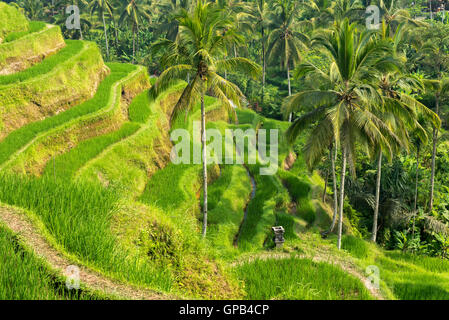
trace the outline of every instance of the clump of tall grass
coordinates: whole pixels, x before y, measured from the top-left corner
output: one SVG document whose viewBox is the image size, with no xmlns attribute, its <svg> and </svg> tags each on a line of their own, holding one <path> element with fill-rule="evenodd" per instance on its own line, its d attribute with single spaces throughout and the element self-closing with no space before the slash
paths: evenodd
<svg viewBox="0 0 449 320">
<path fill-rule="evenodd" d="M 148 91 L 146 90 L 135 97 L 131 103 L 129 107 L 129 120 L 133 122 L 142 123 L 146 123 L 148 119 L 151 114 L 150 103 L 150 97 Z"/>
<path fill-rule="evenodd" d="M 23 71 L 13 74 L 0 76 L 0 86 L 7 85 L 19 82 L 23 82 L 47 73 L 51 71 L 59 65 L 64 62 L 68 61 L 77 54 L 83 50 L 84 46 L 84 42 L 75 40 L 66 40 L 66 46 L 57 53 L 43 60 L 41 63 L 33 65 L 33 66 Z"/>
<path fill-rule="evenodd" d="M 58 244 L 68 252 L 76 256 L 85 263 L 100 269 L 116 278 L 139 284 L 149 285 L 164 290 L 169 290 L 172 281 L 170 273 L 131 256 L 121 248 L 111 230 L 111 219 L 117 207 L 117 196 L 114 190 L 110 190 L 86 183 L 79 183 L 75 184 L 50 177 L 44 177 L 40 179 L 32 177 L 24 177 L 3 173 L 0 177 L 0 201 L 29 210 L 37 215 Z"/>
<path fill-rule="evenodd" d="M 271 299 L 326 300 L 372 299 L 368 291 L 360 280 L 345 272 L 338 267 L 333 265 L 321 262 L 315 262 L 309 259 L 301 259 L 293 257 L 285 259 L 272 259 L 262 260 L 258 259 L 252 262 L 238 266 L 236 270 L 238 277 L 243 280 L 247 299 Z"/>
<path fill-rule="evenodd" d="M 354 256 L 361 259 L 364 259 L 368 257 L 370 249 L 367 243 L 363 239 L 350 235 L 344 235 L 342 241 L 342 248 L 348 251 L 349 252 Z"/>
<path fill-rule="evenodd" d="M 0 164 L 4 163 L 12 154 L 20 149 L 33 139 L 36 135 L 49 130 L 71 120 L 99 110 L 107 106 L 109 99 L 113 93 L 112 88 L 115 83 L 125 78 L 130 73 L 137 68 L 131 65 L 109 64 L 112 72 L 101 82 L 95 95 L 92 99 L 56 115 L 43 120 L 31 123 L 16 130 L 9 134 L 5 139 L 0 142 Z"/>
</svg>

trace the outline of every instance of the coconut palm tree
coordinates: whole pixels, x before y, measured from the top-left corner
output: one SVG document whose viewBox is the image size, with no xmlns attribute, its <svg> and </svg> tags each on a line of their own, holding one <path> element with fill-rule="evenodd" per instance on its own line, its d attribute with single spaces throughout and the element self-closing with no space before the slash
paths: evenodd
<svg viewBox="0 0 449 320">
<path fill-rule="evenodd" d="M 246 3 L 243 14 L 244 16 L 242 20 L 243 28 L 253 31 L 260 32 L 260 39 L 262 50 L 261 54 L 262 74 L 262 89 L 264 91 L 266 76 L 266 31 L 268 27 L 270 22 L 268 14 L 269 14 L 269 10 L 268 3 L 264 0 L 255 0 L 255 1 Z M 264 94 L 262 90 L 262 99 Z"/>
<path fill-rule="evenodd" d="M 427 87 L 434 93 L 435 99 L 435 112 L 438 116 L 439 112 L 440 102 L 442 97 L 449 94 L 449 78 L 442 78 L 444 79 L 428 80 L 425 81 Z M 430 190 L 429 201 L 429 209 L 430 213 L 433 209 L 434 199 L 435 171 L 436 149 L 437 148 L 439 127 L 435 126 L 434 125 L 432 137 L 433 142 L 432 149 L 431 172 Z"/>
<path fill-rule="evenodd" d="M 390 72 L 384 73 L 378 76 L 378 85 L 384 105 L 378 111 L 378 115 L 395 133 L 401 143 L 392 145 L 398 152 L 402 148 L 408 149 L 411 138 L 408 132 L 413 132 L 422 139 L 425 139 L 426 133 L 419 121 L 418 115 L 427 122 L 432 124 L 436 127 L 440 127 L 440 118 L 432 111 L 413 97 L 410 93 L 425 90 L 421 81 L 415 77 L 406 75 L 402 75 L 398 72 Z M 375 243 L 377 235 L 377 227 L 379 208 L 380 185 L 382 161 L 382 149 L 376 145 L 376 151 L 378 155 L 376 190 L 372 234 L 371 240 Z"/>
<path fill-rule="evenodd" d="M 425 22 L 417 20 L 411 17 L 409 10 L 406 8 L 401 8 L 397 0 L 379 0 L 379 4 L 380 14 L 383 18 L 383 19 L 390 28 L 390 32 L 393 34 L 398 26 L 402 23 L 404 23 L 410 26 L 418 27 L 419 26 L 424 26 L 428 25 Z"/>
<path fill-rule="evenodd" d="M 233 110 L 233 106 L 241 106 L 243 95 L 237 86 L 220 76 L 219 72 L 237 72 L 246 74 L 255 78 L 260 74 L 261 68 L 255 63 L 243 57 L 223 58 L 229 45 L 241 43 L 243 39 L 233 28 L 232 21 L 226 18 L 222 10 L 213 3 L 199 0 L 192 12 L 182 11 L 177 19 L 179 24 L 179 32 L 175 41 L 165 40 L 155 46 L 166 49 L 162 62 L 168 67 L 160 76 L 153 87 L 153 94 L 156 95 L 180 79 L 185 79 L 188 74 L 194 75 L 183 91 L 172 112 L 171 120 L 175 119 L 180 114 L 191 109 L 195 102 L 201 100 L 201 122 L 203 165 L 203 225 L 202 236 L 206 237 L 207 225 L 207 172 L 206 149 L 206 133 L 205 129 L 206 123 L 204 97 L 207 92 L 220 100 L 223 106 L 229 110 Z"/>
<path fill-rule="evenodd" d="M 292 96 L 290 69 L 300 60 L 301 54 L 301 50 L 306 50 L 309 39 L 307 35 L 298 31 L 298 24 L 296 19 L 297 13 L 299 7 L 298 2 L 290 0 L 276 0 L 273 5 L 274 13 L 273 28 L 268 37 L 268 46 L 267 50 L 268 58 L 271 61 L 281 62 L 281 66 L 287 71 L 288 91 L 288 96 Z M 291 123 L 292 116 L 290 113 L 289 120 Z"/>
<path fill-rule="evenodd" d="M 419 132 L 423 128 L 417 120 L 417 115 L 421 114 L 427 121 L 432 123 L 436 126 L 440 126 L 440 121 L 438 116 L 424 105 L 415 99 L 411 94 L 413 92 L 419 92 L 424 90 L 423 83 L 416 77 L 401 74 L 398 69 L 392 72 L 383 72 L 375 75 L 379 92 L 382 96 L 383 104 L 377 111 L 377 114 L 392 131 L 394 131 L 400 142 L 392 145 L 397 151 L 404 147 L 408 150 L 410 140 L 409 131 L 414 130 L 416 134 L 425 135 L 425 132 Z M 391 42 L 392 48 L 392 57 L 402 63 L 406 61 L 404 54 L 398 51 L 398 46 L 402 39 L 405 28 L 405 21 L 395 28 L 394 34 L 391 31 L 392 26 L 383 19 L 378 35 L 379 39 Z M 373 221 L 371 241 L 376 242 L 378 227 L 378 219 L 380 199 L 380 184 L 381 180 L 383 151 L 380 145 L 375 145 L 374 149 L 377 156 L 377 173 Z"/>
<path fill-rule="evenodd" d="M 148 13 L 150 9 L 145 0 L 129 0 L 129 2 L 123 6 L 119 20 L 119 24 L 127 24 L 132 26 L 133 40 L 133 62 L 135 61 L 136 51 L 136 32 L 138 32 L 140 24 L 146 20 L 150 21 L 151 17 L 149 13 Z"/>
<path fill-rule="evenodd" d="M 97 12 L 101 18 L 102 20 L 104 31 L 107 57 L 109 58 L 109 48 L 107 30 L 106 26 L 105 15 L 107 14 L 111 17 L 113 17 L 113 9 L 114 11 L 112 4 L 110 0 L 91 0 L 89 6 L 91 13 Z"/>
<path fill-rule="evenodd" d="M 166 38 L 173 41 L 178 33 L 178 29 L 179 25 L 176 17 L 180 10 L 188 10 L 191 6 L 192 0 L 162 0 L 157 3 L 155 7 L 158 13 L 157 26 L 155 31 L 157 36 L 164 34 Z"/>
<path fill-rule="evenodd" d="M 340 147 L 342 157 L 340 190 L 339 195 L 338 248 L 341 248 L 341 243 L 345 186 L 346 167 L 348 163 L 354 173 L 355 146 L 357 142 L 363 146 L 381 145 L 383 149 L 392 151 L 390 146 L 392 141 L 398 140 L 394 133 L 375 113 L 376 109 L 382 104 L 382 97 L 370 81 L 373 75 L 381 70 L 394 70 L 397 64 L 388 57 L 391 52 L 391 46 L 384 41 L 376 38 L 372 32 L 366 30 L 359 34 L 355 24 L 350 24 L 348 18 L 339 23 L 332 30 L 318 33 L 313 40 L 313 45 L 322 48 L 330 60 L 330 65 L 327 70 L 323 70 L 309 62 L 304 63 L 298 66 L 297 75 L 303 75 L 310 72 L 328 83 L 329 89 L 325 90 L 313 89 L 300 92 L 287 99 L 284 112 L 289 113 L 304 107 L 315 108 L 294 121 L 287 131 L 287 136 L 292 143 L 302 130 L 311 124 L 315 124 L 304 147 L 304 152 L 307 165 L 311 168 L 321 159 L 322 155 L 333 141 Z"/>
</svg>

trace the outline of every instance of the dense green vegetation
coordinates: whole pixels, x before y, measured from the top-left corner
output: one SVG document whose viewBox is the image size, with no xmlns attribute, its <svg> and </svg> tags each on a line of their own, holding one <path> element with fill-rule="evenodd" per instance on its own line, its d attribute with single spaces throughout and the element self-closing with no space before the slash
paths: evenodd
<svg viewBox="0 0 449 320">
<path fill-rule="evenodd" d="M 17 9 L 0 1 L 0 202 L 26 211 L 40 233 L 61 256 L 98 273 L 98 277 L 120 282 L 132 292 L 138 287 L 180 298 L 227 299 L 448 299 L 449 217 L 449 161 L 447 157 L 449 101 L 449 22 L 438 8 L 438 12 L 426 11 L 427 2 L 435 8 L 436 1 L 383 0 L 334 0 L 330 1 L 258 0 L 234 1 L 181 0 L 144 0 L 38 1 L 16 0 Z M 0 299 L 95 299 L 104 297 L 85 291 L 65 290 L 63 277 L 34 254 L 0 219 Z M 257 138 L 265 130 L 278 130 L 278 169 L 273 175 L 262 175 L 263 158 L 256 152 L 256 163 L 248 163 L 248 146 L 239 151 L 234 141 L 219 141 L 231 146 L 234 157 L 242 152 L 245 164 L 217 163 L 217 154 L 199 159 L 193 164 L 174 164 L 171 135 L 178 128 L 193 134 L 194 121 L 205 123 L 197 137 L 211 138 L 206 129 L 215 129 L 223 135 L 226 129 L 253 130 Z M 67 29 L 65 7 L 74 4 L 79 5 L 81 29 Z M 368 31 L 366 6 L 377 5 L 382 13 L 377 27 Z M 380 289 L 371 289 L 365 282 L 373 265 L 380 271 Z M 276 248 L 271 227 L 285 227 L 283 249 Z M 209 151 L 212 140 L 190 140 L 190 150 Z M 256 141 L 257 148 L 273 145 L 269 135 L 266 142 Z"/>
</svg>

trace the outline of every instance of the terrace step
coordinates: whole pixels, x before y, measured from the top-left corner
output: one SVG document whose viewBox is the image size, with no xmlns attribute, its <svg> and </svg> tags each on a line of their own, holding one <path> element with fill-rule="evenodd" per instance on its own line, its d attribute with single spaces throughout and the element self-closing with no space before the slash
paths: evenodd
<svg viewBox="0 0 449 320">
<path fill-rule="evenodd" d="M 46 24 L 43 30 L 26 35 L 16 40 L 9 42 L 0 43 L 0 76 L 11 74 L 22 71 L 43 60 L 47 57 L 57 52 L 61 49 L 66 46 L 60 28 L 57 26 Z"/>
<path fill-rule="evenodd" d="M 66 47 L 53 56 L 30 68 L 18 73 L 0 77 L 0 141 L 4 139 L 9 133 L 29 123 L 41 120 L 61 112 L 92 97 L 95 93 L 100 82 L 109 71 L 104 63 L 99 50 L 95 43 L 83 41 L 68 41 Z"/>
<path fill-rule="evenodd" d="M 149 86 L 148 77 L 145 68 L 128 65 L 110 64 L 112 72 L 101 84 L 97 93 L 92 99 L 55 116 L 46 119 L 42 121 L 32 123 L 10 134 L 0 145 L 0 163 L 4 162 L 0 168 L 7 168 L 24 173 L 41 174 L 46 164 L 52 157 L 64 153 L 77 146 L 80 142 L 105 133 L 115 131 L 126 119 L 124 113 L 129 100 L 137 93 Z"/>
</svg>

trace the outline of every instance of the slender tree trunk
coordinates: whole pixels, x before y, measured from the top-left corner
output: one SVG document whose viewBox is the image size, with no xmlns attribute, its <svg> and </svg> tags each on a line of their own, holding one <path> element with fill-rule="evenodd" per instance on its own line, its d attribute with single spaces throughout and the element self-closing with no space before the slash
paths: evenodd
<svg viewBox="0 0 449 320">
<path fill-rule="evenodd" d="M 202 142 L 203 166 L 203 190 L 204 194 L 203 195 L 203 223 L 202 234 L 203 238 L 206 237 L 207 227 L 207 169 L 206 146 L 206 127 L 205 116 L 204 93 L 204 82 L 202 83 L 201 98 L 201 120 L 202 124 L 201 128 Z"/>
<path fill-rule="evenodd" d="M 333 210 L 333 215 L 331 224 L 329 228 L 329 229 L 322 233 L 322 236 L 325 236 L 330 233 L 334 230 L 338 214 L 338 197 L 337 182 L 336 177 L 335 162 L 337 158 L 337 154 L 338 152 L 337 147 L 333 146 L 330 151 L 331 155 L 331 168 L 333 184 L 333 197 L 334 201 Z"/>
<path fill-rule="evenodd" d="M 342 164 L 341 179 L 340 194 L 339 213 L 338 234 L 338 240 L 337 245 L 338 249 L 341 249 L 342 232 L 343 222 L 343 215 L 344 201 L 345 189 L 344 191 L 345 185 L 346 166 L 347 158 L 347 154 L 346 149 L 347 148 L 343 147 L 342 154 Z"/>
<path fill-rule="evenodd" d="M 429 1 L 430 15 L 430 19 L 432 20 L 433 19 L 432 4 L 431 0 Z"/>
<path fill-rule="evenodd" d="M 376 190 L 376 194 L 375 205 L 373 221 L 372 234 L 371 241 L 376 242 L 377 235 L 378 221 L 379 206 L 380 192 L 381 172 L 382 164 L 382 153 L 383 152 L 379 151 L 378 164 L 377 173 Z"/>
<path fill-rule="evenodd" d="M 288 94 L 290 98 L 291 95 L 291 86 L 290 71 L 288 61 L 287 64 L 287 71 L 288 87 Z M 293 121 L 292 120 L 292 113 L 290 113 L 289 116 L 289 122 Z"/>
<path fill-rule="evenodd" d="M 434 189 L 435 171 L 435 167 L 436 149 L 438 137 L 438 132 L 437 128 L 434 127 L 433 132 L 433 148 L 432 152 L 431 173 L 431 181 L 430 194 L 429 205 L 429 209 L 430 213 L 433 209 L 434 195 Z M 439 115 L 439 96 L 440 95 L 436 94 L 436 114 Z"/>
<path fill-rule="evenodd" d="M 324 203 L 326 199 L 327 188 L 329 175 L 329 169 L 327 169 L 326 172 L 325 183 L 322 196 L 322 202 Z M 332 154 L 331 153 L 330 158 L 332 158 Z"/>
<path fill-rule="evenodd" d="M 412 236 L 414 236 L 415 225 L 415 221 L 417 210 L 417 205 L 418 191 L 419 171 L 419 157 L 420 147 L 418 143 L 417 147 L 416 162 L 416 170 L 415 185 L 414 204 L 413 223 Z"/>
<path fill-rule="evenodd" d="M 79 34 L 80 32 L 80 40 L 83 40 L 83 36 L 82 27 L 80 24 Z"/>
<path fill-rule="evenodd" d="M 109 60 L 109 50 L 108 39 L 106 25 L 104 11 L 102 13 L 102 18 L 104 27 L 105 41 L 106 47 L 107 57 Z"/>
<path fill-rule="evenodd" d="M 135 60 L 135 27 L 133 23 L 133 60 L 132 60 L 134 64 Z"/>
<path fill-rule="evenodd" d="M 334 202 L 334 213 L 332 223 L 330 228 L 330 232 L 332 232 L 335 226 L 338 210 L 338 193 L 337 184 L 336 171 L 335 164 L 337 157 L 338 150 L 336 146 L 335 146 L 331 149 L 335 152 L 334 153 L 331 159 L 331 164 L 333 183 L 333 190 L 334 196 L 333 194 Z"/>
<path fill-rule="evenodd" d="M 263 69 L 262 80 L 262 104 L 264 100 L 264 94 L 265 84 L 266 78 L 265 80 L 266 74 L 266 70 L 265 53 L 265 49 L 264 28 L 262 25 L 261 29 L 262 45 L 262 65 Z"/>
</svg>

